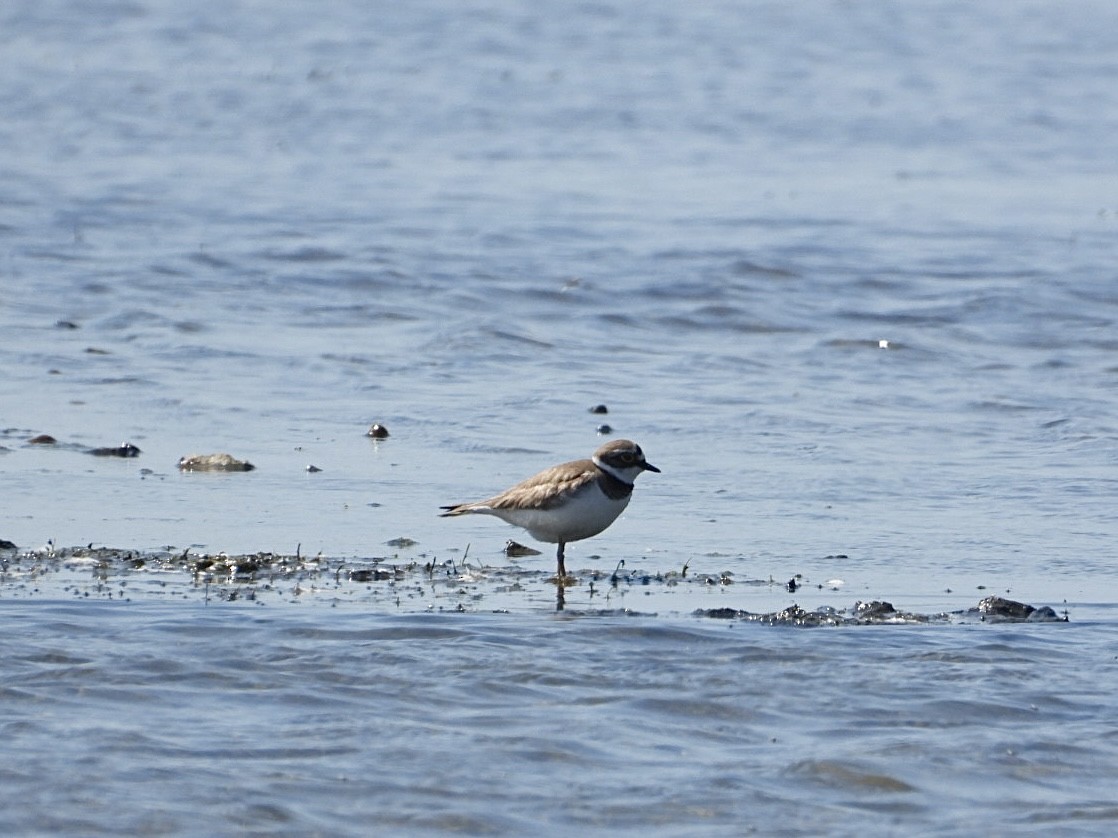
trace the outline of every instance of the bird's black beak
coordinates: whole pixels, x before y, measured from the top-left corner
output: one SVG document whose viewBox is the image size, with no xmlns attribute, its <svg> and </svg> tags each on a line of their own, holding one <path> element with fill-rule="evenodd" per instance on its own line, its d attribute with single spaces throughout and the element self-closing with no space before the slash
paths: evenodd
<svg viewBox="0 0 1118 838">
<path fill-rule="evenodd" d="M 661 473 L 660 469 L 649 463 L 645 462 L 641 464 L 643 469 L 657 473 Z"/>
</svg>

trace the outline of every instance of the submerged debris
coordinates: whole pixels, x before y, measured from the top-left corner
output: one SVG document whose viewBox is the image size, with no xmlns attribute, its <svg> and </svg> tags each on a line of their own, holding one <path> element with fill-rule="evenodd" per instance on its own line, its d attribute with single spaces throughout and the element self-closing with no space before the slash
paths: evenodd
<svg viewBox="0 0 1118 838">
<path fill-rule="evenodd" d="M 128 441 L 123 442 L 118 446 L 112 446 L 89 448 L 79 443 L 62 443 L 50 434 L 41 433 L 31 437 L 26 440 L 27 445 L 38 446 L 48 446 L 60 450 L 73 451 L 99 457 L 109 457 L 132 458 L 139 456 L 142 450 Z M 5 435 L 10 432 L 4 431 Z"/>
<path fill-rule="evenodd" d="M 190 455 L 182 457 L 178 462 L 178 468 L 183 471 L 249 471 L 256 469 L 254 465 L 246 461 L 241 461 L 226 453 L 203 455 Z"/>
<path fill-rule="evenodd" d="M 765 613 L 754 613 L 743 610 L 729 608 L 707 609 L 696 611 L 695 615 L 717 619 L 738 620 L 774 625 L 814 626 L 852 624 L 858 621 L 849 620 L 833 609 L 825 608 L 814 611 L 808 611 L 794 604 L 777 612 Z"/>
<path fill-rule="evenodd" d="M 352 568 L 347 571 L 347 575 L 350 580 L 357 582 L 362 582 L 385 581 L 393 579 L 405 579 L 406 571 L 400 568 L 394 567 L 390 569 L 378 566 L 362 568 Z"/>
<path fill-rule="evenodd" d="M 114 447 L 101 447 L 88 450 L 87 453 L 94 456 L 132 458 L 136 457 L 142 452 L 139 448 L 129 442 L 123 442 L 120 446 Z"/>
<path fill-rule="evenodd" d="M 986 597 L 974 608 L 956 612 L 930 615 L 897 611 L 891 603 L 882 601 L 857 602 L 850 613 L 826 607 L 808 611 L 795 604 L 778 612 L 768 613 L 755 613 L 731 608 L 701 609 L 695 612 L 696 616 L 718 619 L 737 620 L 775 625 L 818 626 L 903 624 L 921 624 L 935 622 L 949 622 L 956 618 L 979 614 L 984 621 L 995 620 L 1005 622 L 1067 622 L 1067 616 L 1061 617 L 1050 607 L 1037 607 L 996 597 Z"/>
</svg>

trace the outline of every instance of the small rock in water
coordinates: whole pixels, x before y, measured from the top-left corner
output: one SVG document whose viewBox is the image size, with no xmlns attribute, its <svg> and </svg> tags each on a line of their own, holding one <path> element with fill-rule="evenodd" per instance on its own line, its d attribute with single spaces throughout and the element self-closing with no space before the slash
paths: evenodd
<svg viewBox="0 0 1118 838">
<path fill-rule="evenodd" d="M 530 547 L 521 544 L 512 540 L 507 541 L 503 551 L 507 557 L 512 558 L 540 555 L 541 552 Z"/>
<path fill-rule="evenodd" d="M 385 542 L 387 546 L 399 548 L 408 548 L 416 545 L 419 543 L 412 539 L 405 537 L 399 537 Z"/>
<path fill-rule="evenodd" d="M 0 539 L 0 550 L 16 550 L 18 549 L 17 545 L 10 541 L 5 539 Z"/>
<path fill-rule="evenodd" d="M 124 442 L 119 447 L 105 447 L 90 449 L 87 453 L 96 456 L 108 457 L 112 456 L 126 458 L 132 458 L 137 456 L 142 452 L 139 448 L 128 442 Z"/>
<path fill-rule="evenodd" d="M 178 468 L 183 471 L 249 471 L 256 469 L 254 465 L 246 461 L 238 460 L 228 454 L 221 453 L 205 455 L 190 455 L 182 457 L 178 462 Z"/>
<path fill-rule="evenodd" d="M 376 439 L 381 439 L 388 438 L 390 434 L 386 427 L 378 423 L 374 423 L 370 427 L 365 436 Z"/>
<path fill-rule="evenodd" d="M 322 471 L 322 469 L 310 463 L 306 468 L 307 473 L 317 473 Z"/>
<path fill-rule="evenodd" d="M 881 619 L 891 617 L 897 614 L 896 610 L 892 604 L 888 602 L 875 600 L 870 602 L 857 602 L 854 607 L 854 613 L 857 618 L 866 620 L 871 619 Z"/>
<path fill-rule="evenodd" d="M 598 435 L 607 435 L 612 434 L 613 430 L 609 424 L 602 424 L 597 427 L 596 431 Z"/>
<path fill-rule="evenodd" d="M 599 405 L 592 406 L 589 410 L 590 413 L 603 415 L 608 413 L 608 407 L 604 404 L 597 404 Z"/>
<path fill-rule="evenodd" d="M 1038 608 L 1030 605 L 996 596 L 991 596 L 983 599 L 978 603 L 977 609 L 983 616 L 983 620 L 988 618 L 998 621 L 1035 621 L 1040 622 L 1063 621 L 1052 608 L 1046 606 Z"/>
<path fill-rule="evenodd" d="M 1006 599 L 996 596 L 990 596 L 981 600 L 978 605 L 978 609 L 981 613 L 1017 619 L 1026 619 L 1035 609 L 1030 605 Z"/>
<path fill-rule="evenodd" d="M 40 434 L 28 440 L 28 443 L 34 445 L 53 445 L 57 443 L 57 440 L 53 437 L 47 434 Z"/>
</svg>

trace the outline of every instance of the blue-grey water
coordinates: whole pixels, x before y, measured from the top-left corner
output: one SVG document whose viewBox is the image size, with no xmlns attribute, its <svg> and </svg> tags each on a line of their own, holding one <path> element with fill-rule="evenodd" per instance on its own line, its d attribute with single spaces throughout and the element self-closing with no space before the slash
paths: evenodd
<svg viewBox="0 0 1118 838">
<path fill-rule="evenodd" d="M 24 835 L 573 834 L 1110 834 L 1118 820 L 1118 167 L 1118 7 L 1109 2 L 513 3 L 15 2 L 0 6 L 0 532 L 0 626 L 1 832 Z M 639 443 L 663 473 L 642 475 L 627 513 L 599 538 L 569 546 L 567 565 L 579 578 L 557 614 L 551 549 L 490 518 L 438 519 L 438 505 L 483 497 L 550 464 L 590 454 L 604 424 Z M 405 581 L 359 583 L 325 572 L 237 582 L 93 559 L 67 550 L 89 544 L 158 555 L 271 552 L 412 569 Z M 696 609 L 832 609 L 842 616 L 869 599 L 932 618 L 926 623 L 808 628 L 695 615 Z M 992 593 L 1057 611 L 1068 623 L 988 623 L 965 611 Z M 254 463 L 247 474 L 179 473 L 180 456 L 222 452 Z M 93 457 L 86 450 L 128 441 L 142 450 L 137 458 Z M 513 563 L 501 553 L 509 536 L 545 551 Z M 373 421 L 390 428 L 384 441 L 363 436 Z"/>
</svg>

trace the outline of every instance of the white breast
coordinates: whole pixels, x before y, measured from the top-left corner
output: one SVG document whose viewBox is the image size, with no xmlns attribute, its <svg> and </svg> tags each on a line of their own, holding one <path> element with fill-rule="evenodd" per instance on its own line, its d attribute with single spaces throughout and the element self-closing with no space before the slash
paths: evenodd
<svg viewBox="0 0 1118 838">
<path fill-rule="evenodd" d="M 517 509 L 495 510 L 491 512 L 506 521 L 527 530 L 532 537 L 540 541 L 553 543 L 577 541 L 597 535 L 608 527 L 628 505 L 630 495 L 617 499 L 612 499 L 606 496 L 595 483 L 569 497 L 564 504 L 547 509 Z"/>
</svg>

